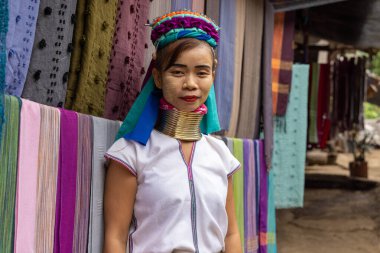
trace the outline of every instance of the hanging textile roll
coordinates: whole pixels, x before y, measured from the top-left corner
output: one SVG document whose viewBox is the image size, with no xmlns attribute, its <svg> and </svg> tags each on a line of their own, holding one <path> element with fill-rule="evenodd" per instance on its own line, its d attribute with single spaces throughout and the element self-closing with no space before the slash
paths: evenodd
<svg viewBox="0 0 380 253">
<path fill-rule="evenodd" d="M 192 10 L 196 12 L 203 13 L 205 12 L 205 1 L 203 0 L 192 0 Z"/>
<path fill-rule="evenodd" d="M 76 200 L 76 187 L 78 147 L 78 116 L 76 112 L 68 111 L 63 109 L 59 111 L 61 116 L 60 121 L 60 140 L 59 161 L 57 181 L 56 207 L 55 216 L 54 247 L 54 253 L 71 252 L 73 245 L 74 220 Z"/>
<path fill-rule="evenodd" d="M 106 170 L 104 169 L 105 163 L 104 155 L 114 142 L 116 134 L 120 126 L 120 122 L 107 120 L 101 118 L 93 117 L 93 144 L 92 148 L 93 152 L 92 161 L 91 188 L 91 193 L 90 206 L 89 210 L 90 214 L 89 219 L 88 244 L 88 253 L 101 253 L 103 248 L 104 233 L 103 216 L 103 197 L 104 185 Z"/>
<path fill-rule="evenodd" d="M 231 112 L 228 131 L 227 134 L 228 136 L 235 137 L 237 128 L 240 108 L 241 88 L 241 77 L 243 57 L 244 32 L 245 24 L 245 18 L 246 0 L 236 0 L 235 3 L 235 18 L 236 16 L 235 25 L 235 29 L 234 39 L 235 37 L 234 45 L 235 43 L 234 52 L 234 74 L 235 72 L 234 78 L 232 100 Z"/>
<path fill-rule="evenodd" d="M 258 249 L 258 242 L 256 220 L 257 211 L 256 208 L 256 177 L 255 172 L 256 168 L 255 163 L 254 148 L 254 144 L 253 140 L 247 139 L 243 139 L 244 145 L 244 210 L 245 216 L 244 221 L 245 225 L 244 229 L 245 235 L 244 234 L 245 240 L 245 253 L 256 253 Z"/>
<path fill-rule="evenodd" d="M 219 22 L 220 18 L 220 12 L 219 14 L 220 6 L 220 0 L 207 0 L 206 3 L 206 9 L 205 11 L 207 16 L 214 20 L 215 20 L 216 23 L 221 23 Z"/>
<path fill-rule="evenodd" d="M 58 169 L 59 157 L 60 124 L 60 111 L 54 108 L 42 105 L 40 106 L 41 112 L 40 139 L 38 156 L 37 195 L 36 217 L 35 238 L 36 243 L 35 248 L 35 252 L 53 252 L 54 244 L 55 211 L 56 207 L 56 186 Z"/>
<path fill-rule="evenodd" d="M 244 47 L 242 74 L 241 79 L 242 77 L 241 97 L 238 122 L 236 136 L 240 138 L 252 138 L 257 139 L 259 133 L 260 113 L 261 93 L 260 84 L 261 58 L 261 54 L 263 35 L 264 11 L 264 0 L 255 0 L 253 1 L 247 1 L 246 5 L 245 14 Z"/>
<path fill-rule="evenodd" d="M 109 69 L 108 79 L 106 87 L 105 108 L 104 117 L 115 120 L 123 120 L 129 111 L 138 94 L 141 89 L 141 85 L 146 72 L 144 65 L 144 51 L 147 47 L 147 26 L 145 26 L 148 17 L 149 5 L 147 1 L 135 0 L 119 1 L 118 12 L 116 20 L 116 26 Z"/>
<path fill-rule="evenodd" d="M 12 96 L 4 96 L 5 118 L 5 123 L 1 133 L 3 136 L 0 149 L 0 186 L 1 184 L 0 193 L 0 215 L 1 219 L 0 226 L 0 252 L 9 253 L 14 252 L 14 229 L 15 217 L 14 219 L 17 175 L 18 149 L 20 115 L 21 101 L 20 99 Z"/>
<path fill-rule="evenodd" d="M 270 253 L 277 253 L 277 248 L 276 229 L 276 217 L 275 200 L 274 191 L 275 189 L 273 176 L 274 172 L 272 169 L 268 174 L 268 214 L 267 229 L 268 227 L 267 236 L 267 252 Z"/>
<path fill-rule="evenodd" d="M 304 182 L 307 135 L 307 101 L 308 87 L 309 65 L 293 64 L 292 83 L 292 88 L 290 94 L 288 108 L 285 118 L 286 128 L 286 132 L 283 131 L 280 126 L 276 125 L 274 136 L 274 149 L 272 163 L 272 167 L 274 172 L 275 194 L 275 202 L 277 208 L 291 208 L 303 206 L 304 186 Z"/>
<path fill-rule="evenodd" d="M 74 102 L 78 87 L 78 84 L 81 68 L 82 45 L 84 45 L 85 40 L 84 31 L 86 15 L 86 0 L 77 1 L 76 12 L 74 17 L 74 23 L 75 23 L 73 35 L 72 46 L 72 51 L 70 63 L 69 77 L 67 87 L 65 106 L 65 108 L 72 108 L 73 102 Z"/>
<path fill-rule="evenodd" d="M 93 0 L 86 0 L 86 15 L 85 33 L 82 52 L 81 69 L 77 90 L 70 109 L 83 113 L 99 116 L 104 114 L 104 108 L 105 90 L 108 72 L 109 59 L 112 45 L 112 40 L 114 33 L 117 6 L 118 0 L 101 1 Z"/>
<path fill-rule="evenodd" d="M 311 144 L 317 144 L 318 142 L 317 121 L 318 99 L 319 74 L 320 71 L 318 63 L 312 63 L 311 67 L 312 69 L 310 76 L 310 83 L 311 85 L 309 95 L 309 119 L 308 138 L 308 142 Z"/>
<path fill-rule="evenodd" d="M 330 134 L 330 117 L 329 113 L 330 91 L 330 64 L 320 64 L 319 67 L 318 93 L 317 101 L 317 118 L 316 123 L 317 127 L 318 143 L 321 149 L 325 148 Z"/>
<path fill-rule="evenodd" d="M 273 113 L 277 116 L 284 116 L 286 112 L 291 83 L 293 58 L 293 41 L 295 25 L 295 12 L 282 12 L 275 14 L 274 19 L 273 49 L 272 54 L 272 81 L 273 103 Z"/>
<path fill-rule="evenodd" d="M 229 59 L 220 62 L 217 67 L 215 81 L 215 90 L 219 117 L 221 129 L 228 130 L 231 116 L 232 99 L 234 81 L 235 43 L 235 39 L 233 35 L 235 34 L 236 10 L 236 5 L 235 1 L 220 1 L 220 26 L 224 28 L 220 30 L 220 44 L 218 47 L 218 58 L 223 59 Z"/>
<path fill-rule="evenodd" d="M 263 106 L 263 113 L 265 145 L 265 156 L 268 169 L 272 168 L 271 167 L 271 160 L 273 145 L 273 129 L 272 88 L 271 64 L 272 60 L 273 33 L 274 21 L 274 10 L 272 5 L 267 1 L 265 1 L 264 28 L 264 38 L 262 54 L 263 54 L 263 69 L 262 73 L 263 87 L 263 98 L 262 102 Z"/>
<path fill-rule="evenodd" d="M 89 214 L 90 201 L 91 183 L 92 153 L 93 141 L 93 130 L 92 117 L 87 115 L 79 114 L 78 117 L 78 137 L 78 153 L 76 182 L 77 182 L 75 213 L 74 234 L 72 252 L 86 252 L 88 245 L 87 246 L 88 238 Z"/>
<path fill-rule="evenodd" d="M 18 159 L 18 164 L 16 201 L 15 222 L 15 232 L 14 253 L 30 252 L 35 253 L 35 239 L 34 235 L 35 231 L 36 211 L 36 195 L 38 167 L 38 157 L 40 137 L 40 121 L 41 117 L 40 112 L 40 105 L 36 103 L 23 99 L 20 116 L 19 144 Z"/>
<path fill-rule="evenodd" d="M 2 140 L 2 129 L 4 117 L 4 91 L 5 77 L 6 57 L 6 39 L 8 28 L 8 23 L 9 19 L 8 14 L 8 1 L 2 0 L 0 0 L 0 144 Z"/>
<path fill-rule="evenodd" d="M 9 21 L 8 32 L 6 41 L 7 51 L 6 78 L 5 89 L 5 93 L 10 95 L 21 96 L 25 83 L 34 41 L 37 19 L 40 1 L 38 0 L 33 1 L 27 0 L 13 0 L 9 2 Z"/>
<path fill-rule="evenodd" d="M 260 174 L 259 197 L 258 201 L 259 203 L 259 219 L 258 223 L 259 243 L 259 253 L 267 253 L 268 235 L 268 177 L 268 172 L 265 163 L 264 149 L 263 145 L 261 141 L 257 141 L 255 147 L 255 152 L 259 155 L 257 159 L 258 159 L 258 169 Z"/>
<path fill-rule="evenodd" d="M 236 172 L 233 176 L 233 187 L 235 206 L 235 211 L 241 239 L 242 247 L 244 249 L 245 242 L 244 241 L 244 234 L 245 236 L 244 229 L 244 173 L 244 166 L 243 139 L 232 139 L 233 145 L 233 154 L 238 161 L 239 161 L 241 165 L 241 169 Z"/>
<path fill-rule="evenodd" d="M 40 4 L 39 13 L 37 21 L 36 34 L 29 68 L 24 89 L 22 93 L 22 97 L 40 103 L 56 107 L 63 107 L 66 95 L 70 58 L 72 47 L 71 43 L 73 34 L 74 22 L 73 18 L 75 11 L 77 0 L 40 0 Z"/>
<path fill-rule="evenodd" d="M 193 0 L 171 0 L 171 11 L 176 11 L 185 9 L 190 10 L 192 9 L 192 4 Z"/>
</svg>

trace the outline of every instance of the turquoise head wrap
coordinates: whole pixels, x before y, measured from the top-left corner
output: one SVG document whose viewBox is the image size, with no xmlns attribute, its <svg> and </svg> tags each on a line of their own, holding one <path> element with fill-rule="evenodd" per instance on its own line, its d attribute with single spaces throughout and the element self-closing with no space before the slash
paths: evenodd
<svg viewBox="0 0 380 253">
<path fill-rule="evenodd" d="M 210 20 L 201 14 L 187 11 L 170 13 L 153 24 L 152 40 L 158 50 L 169 44 L 182 38 L 194 38 L 205 41 L 214 48 L 217 46 L 217 42 L 219 38 L 217 34 L 218 27 Z M 156 88 L 151 71 L 148 71 L 146 79 L 147 81 L 143 86 L 142 90 L 132 106 L 120 128 L 115 139 L 123 138 L 136 141 L 144 145 L 146 144 L 157 120 L 159 108 L 159 101 L 162 96 L 161 91 Z M 205 104 L 208 108 L 208 112 L 203 118 L 201 122 L 201 133 L 208 134 L 220 130 L 219 120 L 217 110 L 214 85 L 212 86 Z"/>
</svg>

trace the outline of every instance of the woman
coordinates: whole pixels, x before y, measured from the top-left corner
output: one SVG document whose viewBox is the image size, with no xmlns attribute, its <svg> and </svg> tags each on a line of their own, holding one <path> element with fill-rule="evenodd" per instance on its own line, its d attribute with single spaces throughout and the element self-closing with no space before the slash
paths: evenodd
<svg viewBox="0 0 380 253">
<path fill-rule="evenodd" d="M 219 38 L 217 32 L 219 28 L 208 18 L 200 14 L 187 11 L 172 12 L 155 20 L 152 26 L 152 40 L 158 50 L 153 57 L 154 67 L 150 78 L 133 106 L 119 132 L 118 139 L 107 152 L 106 156 L 110 162 L 107 173 L 104 198 L 105 224 L 105 238 L 104 253 L 126 252 L 127 240 L 129 244 L 129 252 L 157 253 L 162 252 L 242 252 L 240 238 L 235 215 L 231 175 L 239 168 L 239 164 L 222 141 L 205 134 L 219 129 L 213 86 L 216 63 L 214 49 Z"/>
</svg>

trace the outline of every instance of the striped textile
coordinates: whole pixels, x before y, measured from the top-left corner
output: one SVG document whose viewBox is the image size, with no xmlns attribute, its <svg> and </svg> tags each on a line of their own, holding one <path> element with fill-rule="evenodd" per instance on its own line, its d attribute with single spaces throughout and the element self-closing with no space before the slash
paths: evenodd
<svg viewBox="0 0 380 253">
<path fill-rule="evenodd" d="M 175 11 L 185 9 L 191 10 L 192 8 L 192 4 L 193 0 L 171 0 L 171 11 Z M 166 1 L 168 0 L 164 0 Z"/>
<path fill-rule="evenodd" d="M 5 118 L 5 123 L 1 134 L 3 135 L 0 151 L 0 215 L 1 219 L 0 226 L 0 252 L 5 253 L 13 253 L 14 249 L 14 226 L 15 221 L 14 217 L 15 209 L 15 202 L 17 178 L 18 149 L 20 114 L 21 100 L 15 97 L 9 96 L 4 96 Z"/>
<path fill-rule="evenodd" d="M 78 119 L 78 153 L 76 183 L 76 198 L 74 232 L 74 236 L 72 252 L 86 252 L 87 248 L 88 237 L 89 215 L 91 185 L 92 152 L 93 130 L 92 117 L 87 115 L 79 114 Z"/>
<path fill-rule="evenodd" d="M 105 160 L 104 155 L 114 142 L 116 135 L 120 126 L 120 122 L 107 120 L 101 118 L 93 117 L 93 144 L 92 148 L 93 153 L 92 158 L 91 192 L 91 197 L 90 204 L 88 240 L 88 253 L 102 253 L 104 236 L 103 213 L 103 198 L 105 175 L 106 172 L 105 167 Z"/>
<path fill-rule="evenodd" d="M 18 165 L 17 191 L 16 196 L 15 229 L 15 234 L 14 253 L 21 253 L 26 252 L 35 253 L 35 237 L 34 237 L 36 217 L 36 197 L 38 166 L 38 157 L 40 137 L 40 122 L 41 118 L 40 105 L 36 103 L 23 99 L 22 103 L 20 119 L 19 142 Z"/>
<path fill-rule="evenodd" d="M 40 5 L 33 48 L 25 85 L 22 93 L 22 97 L 40 103 L 56 107 L 63 107 L 65 102 L 71 51 L 71 44 L 74 26 L 74 21 L 71 16 L 75 14 L 77 0 L 40 0 Z"/>
<path fill-rule="evenodd" d="M 30 63 L 30 59 L 34 41 L 36 26 L 40 1 L 38 0 L 14 0 L 8 1 L 9 5 L 9 21 L 8 32 L 6 41 L 7 51 L 6 80 L 5 87 L 5 93 L 10 95 L 21 96 L 26 79 L 27 73 Z"/>
<path fill-rule="evenodd" d="M 40 139 L 39 147 L 38 162 L 37 189 L 36 225 L 34 234 L 36 243 L 35 248 L 35 252 L 53 252 L 54 248 L 54 234 L 55 220 L 56 198 L 56 184 L 58 171 L 59 155 L 60 123 L 60 110 L 50 107 L 41 105 L 41 123 L 40 127 L 42 135 Z"/>
<path fill-rule="evenodd" d="M 291 79 L 291 72 L 293 61 L 293 41 L 295 25 L 295 12 L 283 12 L 279 13 L 276 13 L 274 19 L 274 32 L 272 58 L 272 82 L 273 104 L 273 114 L 279 116 L 285 116 L 288 100 L 288 96 L 290 91 Z"/>
<path fill-rule="evenodd" d="M 255 152 L 257 157 L 258 163 L 258 169 L 260 174 L 259 197 L 258 201 L 259 203 L 259 224 L 258 228 L 259 240 L 259 253 L 267 253 L 268 235 L 268 226 L 267 222 L 268 212 L 268 177 L 267 168 L 265 164 L 264 147 L 262 141 L 257 141 L 259 142 L 255 142 Z"/>
<path fill-rule="evenodd" d="M 146 26 L 150 6 L 148 1 L 136 0 L 125 0 L 119 2 L 116 21 L 116 26 L 111 53 L 111 58 L 109 66 L 108 78 L 106 86 L 105 106 L 104 117 L 109 119 L 118 120 L 123 120 L 127 114 L 140 91 L 146 70 L 144 66 L 144 52 L 148 47 L 148 37 L 147 30 L 152 30 Z"/>
<path fill-rule="evenodd" d="M 234 199 L 235 203 L 235 209 L 237 221 L 241 238 L 242 248 L 244 248 L 245 241 L 244 234 L 245 236 L 244 227 L 244 171 L 244 154 L 243 152 L 244 148 L 242 139 L 232 139 L 233 145 L 233 154 L 240 163 L 242 167 L 238 171 L 234 173 L 233 178 Z"/>
<path fill-rule="evenodd" d="M 0 142 L 1 144 L 2 136 L 2 130 L 4 114 L 4 98 L 5 78 L 6 56 L 6 39 L 8 28 L 8 23 L 9 19 L 8 14 L 8 1 L 4 0 L 0 0 Z"/>
<path fill-rule="evenodd" d="M 236 0 L 235 3 L 235 20 L 234 39 L 235 37 L 234 45 L 235 43 L 234 52 L 234 73 L 236 73 L 234 76 L 231 113 L 227 135 L 232 137 L 236 137 L 237 127 L 239 118 L 239 114 L 241 102 L 241 77 L 243 58 L 243 50 L 244 40 L 245 32 L 244 34 L 245 24 L 245 16 L 246 0 Z"/>
<path fill-rule="evenodd" d="M 255 169 L 256 171 L 255 160 L 254 145 L 254 141 L 250 139 L 243 139 L 244 145 L 244 214 L 245 218 L 244 219 L 245 245 L 244 249 L 246 253 L 256 253 L 258 249 L 258 242 L 256 220 L 257 211 L 256 208 L 256 196 L 257 192 L 256 187 L 257 187 L 256 180 L 256 176 Z"/>
<path fill-rule="evenodd" d="M 80 74 L 76 92 L 71 94 L 73 97 L 72 107 L 67 108 L 78 112 L 98 116 L 104 115 L 104 106 L 106 82 L 108 74 L 109 58 L 111 50 L 116 18 L 117 4 L 117 0 L 102 1 L 94 0 L 87 0 L 85 6 L 87 15 L 86 16 L 85 31 L 83 43 L 83 48 L 81 56 Z"/>
<path fill-rule="evenodd" d="M 240 95 L 241 97 L 238 122 L 236 136 L 240 138 L 245 138 L 254 139 L 259 137 L 260 114 L 261 94 L 261 90 L 260 73 L 262 64 L 261 63 L 262 59 L 261 54 L 263 38 L 264 12 L 264 0 L 255 0 L 253 1 L 247 1 L 245 13 L 245 23 L 250 25 L 245 25 L 244 36 L 244 46 L 241 81 L 242 82 Z"/>
<path fill-rule="evenodd" d="M 60 130 L 59 164 L 57 182 L 56 206 L 55 219 L 54 248 L 54 253 L 67 252 L 71 252 L 73 243 L 74 220 L 76 199 L 76 186 L 77 164 L 77 153 L 78 131 L 78 116 L 76 112 L 69 111 L 61 109 Z"/>
<path fill-rule="evenodd" d="M 65 104 L 65 108 L 72 108 L 73 102 L 74 102 L 78 87 L 78 83 L 81 71 L 81 59 L 83 51 L 81 46 L 84 42 L 85 39 L 84 34 L 85 24 L 85 20 L 86 0 L 82 1 L 78 0 L 77 3 L 75 17 L 75 24 L 74 28 L 72 44 L 73 50 L 71 55 L 70 64 L 69 77 L 67 87 Z"/>
<path fill-rule="evenodd" d="M 229 60 L 220 61 L 216 70 L 215 89 L 220 125 L 221 129 L 228 130 L 230 121 L 232 107 L 233 97 L 232 98 L 234 84 L 235 72 L 234 64 L 235 62 L 235 38 L 230 34 L 235 34 L 236 26 L 236 5 L 235 1 L 220 1 L 220 27 L 223 27 L 220 31 L 220 43 L 218 47 L 218 59 L 227 59 Z"/>
</svg>

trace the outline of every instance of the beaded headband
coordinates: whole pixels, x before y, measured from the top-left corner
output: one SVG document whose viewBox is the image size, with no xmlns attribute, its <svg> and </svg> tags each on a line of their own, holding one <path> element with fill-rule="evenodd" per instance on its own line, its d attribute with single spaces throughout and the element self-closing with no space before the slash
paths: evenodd
<svg viewBox="0 0 380 253">
<path fill-rule="evenodd" d="M 220 28 L 209 18 L 203 14 L 186 10 L 172 12 L 157 18 L 150 25 L 152 28 L 151 39 L 156 48 L 161 48 L 170 43 L 181 38 L 194 38 L 208 42 L 212 47 L 216 47 L 219 40 L 218 32 Z"/>
</svg>

